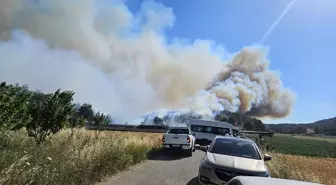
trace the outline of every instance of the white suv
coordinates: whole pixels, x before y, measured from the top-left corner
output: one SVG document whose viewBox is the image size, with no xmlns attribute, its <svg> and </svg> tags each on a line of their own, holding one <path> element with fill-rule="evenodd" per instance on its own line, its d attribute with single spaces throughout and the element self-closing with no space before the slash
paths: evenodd
<svg viewBox="0 0 336 185">
<path fill-rule="evenodd" d="M 267 155 L 263 155 L 253 140 L 246 139 L 234 137 L 217 136 L 212 142 L 209 147 L 203 146 L 200 149 L 206 152 L 204 157 L 201 161 L 199 168 L 199 174 L 198 176 L 199 184 L 218 184 L 220 185 L 225 184 L 233 178 L 237 176 L 255 176 L 268 177 L 270 176 L 267 168 L 264 162 L 265 161 L 271 160 L 271 156 Z"/>
</svg>

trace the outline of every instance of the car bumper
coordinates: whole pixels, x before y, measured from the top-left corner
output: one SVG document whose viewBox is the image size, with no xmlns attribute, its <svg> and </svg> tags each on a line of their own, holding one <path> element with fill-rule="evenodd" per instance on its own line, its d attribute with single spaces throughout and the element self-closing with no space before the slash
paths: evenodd
<svg viewBox="0 0 336 185">
<path fill-rule="evenodd" d="M 205 168 L 200 166 L 198 178 L 199 184 L 204 185 L 223 185 L 227 184 L 230 180 L 236 176 L 260 176 L 254 172 L 248 173 L 248 175 L 245 171 L 245 174 L 238 174 L 241 172 L 236 172 L 236 174 L 232 176 L 232 172 L 229 172 L 222 169 L 214 168 L 208 167 L 210 168 Z M 269 175 L 267 177 L 265 176 L 261 176 L 265 178 L 269 177 Z"/>
<path fill-rule="evenodd" d="M 181 144 L 177 145 L 171 144 L 163 144 L 162 147 L 168 149 L 172 150 L 176 149 L 185 150 L 189 150 L 193 147 L 192 146 L 188 144 L 188 145 Z"/>
<path fill-rule="evenodd" d="M 223 185 L 227 183 L 226 181 L 223 181 L 217 177 L 216 173 L 212 170 L 204 169 L 199 169 L 198 181 L 200 185 Z"/>
</svg>

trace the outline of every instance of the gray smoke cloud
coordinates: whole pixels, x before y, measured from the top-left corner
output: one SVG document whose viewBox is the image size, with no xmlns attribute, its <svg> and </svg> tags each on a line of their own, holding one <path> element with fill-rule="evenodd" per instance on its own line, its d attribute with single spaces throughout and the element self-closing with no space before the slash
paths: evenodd
<svg viewBox="0 0 336 185">
<path fill-rule="evenodd" d="M 158 109 L 188 109 L 199 114 L 209 115 L 215 111 L 222 110 L 239 111 L 253 116 L 268 117 L 284 117 L 290 114 L 295 97 L 293 93 L 283 87 L 279 75 L 268 69 L 267 52 L 257 47 L 245 47 L 226 61 L 227 52 L 221 46 L 207 40 L 197 40 L 190 42 L 177 38 L 169 42 L 163 33 L 164 29 L 172 27 L 175 19 L 172 9 L 151 1 L 144 2 L 138 14 L 132 14 L 122 1 L 104 2 L 110 5 L 100 4 L 96 1 L 90 0 L 46 0 L 42 1 L 24 0 L 0 0 L 0 80 L 15 83 L 27 84 L 32 88 L 49 92 L 61 88 L 76 91 L 75 99 L 79 102 L 90 102 L 99 110 L 127 118 L 133 118 Z"/>
</svg>

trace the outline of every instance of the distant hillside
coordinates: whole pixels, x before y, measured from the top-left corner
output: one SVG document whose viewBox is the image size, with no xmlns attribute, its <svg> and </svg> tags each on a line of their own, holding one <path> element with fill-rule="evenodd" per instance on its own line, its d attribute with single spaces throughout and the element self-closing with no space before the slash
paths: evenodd
<svg viewBox="0 0 336 185">
<path fill-rule="evenodd" d="M 274 124 L 266 124 L 266 129 L 271 130 L 278 133 L 295 134 L 305 134 L 307 131 L 307 129 L 311 129 L 314 130 L 315 134 L 317 134 L 336 135 L 336 117 L 332 118 L 317 121 L 313 123 L 301 124 L 290 123 Z"/>
</svg>

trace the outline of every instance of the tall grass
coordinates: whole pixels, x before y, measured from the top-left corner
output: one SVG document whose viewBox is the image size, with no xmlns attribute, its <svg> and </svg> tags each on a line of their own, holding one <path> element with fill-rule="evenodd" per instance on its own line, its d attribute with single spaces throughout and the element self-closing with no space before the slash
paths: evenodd
<svg viewBox="0 0 336 185">
<path fill-rule="evenodd" d="M 269 162 L 267 164 L 270 170 L 272 178 L 273 177 L 305 181 L 319 183 L 329 185 L 336 185 L 336 158 L 324 158 L 308 157 L 275 153 L 271 153 L 273 159 Z"/>
<path fill-rule="evenodd" d="M 0 184 L 6 185 L 21 184 L 27 185 L 32 184 L 37 185 L 41 184 L 46 185 L 51 184 L 55 185 L 88 184 L 99 181 L 103 176 L 113 174 L 120 170 L 125 170 L 130 166 L 145 160 L 151 152 L 159 147 L 161 140 L 161 134 L 134 133 L 114 132 L 102 132 L 97 138 L 94 131 L 79 130 L 73 135 L 67 130 L 58 133 L 41 145 L 37 147 L 32 139 L 28 138 L 23 131 L 7 133 L 7 136 L 4 135 L 0 136 L 1 147 L 0 154 Z"/>
<path fill-rule="evenodd" d="M 129 167 L 146 159 L 149 155 L 151 151 L 155 150 L 160 146 L 162 134 L 126 132 L 101 132 L 98 138 L 95 131 L 77 130 L 73 136 L 69 130 L 64 130 L 55 135 L 40 146 L 36 146 L 35 141 L 27 137 L 25 131 L 14 132 L 10 132 L 0 135 L 0 184 L 3 185 L 25 184 L 29 185 L 54 185 L 91 184 L 101 180 L 104 176 L 113 174 L 121 170 L 125 170 Z M 276 150 L 270 153 L 274 158 L 267 163 L 273 177 L 321 183 L 328 185 L 336 185 L 336 158 L 309 157 L 284 154 L 278 153 Z"/>
</svg>

